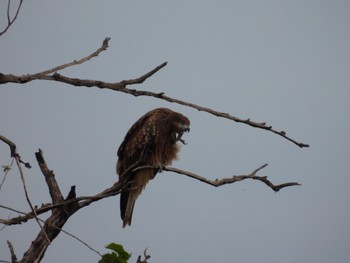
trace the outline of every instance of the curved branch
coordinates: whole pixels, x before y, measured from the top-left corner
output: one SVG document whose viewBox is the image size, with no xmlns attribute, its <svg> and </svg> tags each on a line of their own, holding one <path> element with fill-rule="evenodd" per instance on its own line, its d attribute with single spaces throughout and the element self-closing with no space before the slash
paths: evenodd
<svg viewBox="0 0 350 263">
<path fill-rule="evenodd" d="M 144 258 L 142 261 L 141 256 L 141 255 L 138 256 L 137 261 L 136 263 L 147 263 L 147 260 L 151 258 L 151 256 L 147 254 L 147 247 L 144 251 L 144 255 L 143 253 Z"/>
<path fill-rule="evenodd" d="M 168 64 L 165 62 L 140 77 L 135 79 L 125 80 L 115 83 L 110 83 L 97 80 L 80 79 L 67 77 L 57 73 L 50 75 L 44 75 L 40 74 L 20 76 L 8 75 L 0 74 L 0 84 L 12 82 L 13 83 L 24 83 L 35 80 L 48 80 L 61 82 L 75 86 L 84 87 L 96 87 L 102 89 L 108 89 L 125 93 L 135 96 L 148 96 L 193 108 L 199 111 L 203 111 L 218 117 L 220 117 L 231 120 L 238 123 L 242 123 L 252 127 L 266 130 L 276 134 L 290 141 L 301 148 L 305 147 L 309 147 L 309 145 L 295 140 L 288 136 L 285 131 L 279 131 L 274 129 L 265 122 L 255 122 L 248 119 L 241 119 L 227 113 L 221 112 L 205 107 L 181 100 L 167 96 L 162 92 L 158 93 L 127 88 L 126 86 L 136 84 L 143 83 L 148 78 Z"/>
<path fill-rule="evenodd" d="M 19 163 L 23 163 L 26 168 L 30 169 L 31 167 L 30 163 L 22 161 L 22 160 L 19 154 L 17 153 L 16 148 L 17 148 L 15 143 L 14 143 L 9 139 L 4 136 L 0 135 L 0 140 L 7 144 L 10 147 L 11 157 L 18 159 Z"/>
<path fill-rule="evenodd" d="M 67 77 L 57 73 L 58 71 L 71 66 L 81 64 L 98 55 L 103 51 L 107 49 L 110 38 L 106 38 L 100 48 L 90 55 L 82 59 L 53 68 L 39 73 L 17 76 L 10 74 L 4 74 L 0 73 L 0 84 L 13 83 L 23 84 L 35 80 L 46 80 L 62 82 L 68 84 L 81 87 L 96 87 L 102 89 L 108 89 L 129 94 L 135 96 L 148 96 L 193 108 L 199 111 L 206 112 L 215 116 L 231 120 L 238 123 L 242 123 L 253 127 L 269 131 L 278 135 L 290 141 L 300 147 L 309 147 L 309 145 L 295 140 L 288 136 L 285 131 L 281 130 L 281 131 L 273 129 L 272 126 L 266 124 L 266 122 L 256 122 L 249 119 L 242 119 L 229 114 L 229 113 L 222 112 L 181 100 L 167 96 L 162 92 L 157 93 L 155 92 L 145 91 L 127 88 L 128 85 L 140 84 L 167 65 L 167 61 L 161 64 L 142 76 L 134 79 L 125 80 L 114 83 L 110 83 L 97 80 L 93 80 Z"/>
</svg>

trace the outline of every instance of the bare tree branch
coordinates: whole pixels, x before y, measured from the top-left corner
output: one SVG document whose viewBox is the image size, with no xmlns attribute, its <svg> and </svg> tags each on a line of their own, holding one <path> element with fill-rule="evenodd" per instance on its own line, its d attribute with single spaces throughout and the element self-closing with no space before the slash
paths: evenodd
<svg viewBox="0 0 350 263">
<path fill-rule="evenodd" d="M 93 196 L 81 197 L 76 198 L 75 186 L 72 187 L 67 197 L 64 200 L 53 172 L 48 167 L 46 163 L 41 149 L 35 153 L 37 161 L 40 167 L 50 191 L 51 198 L 53 203 L 44 205 L 39 208 L 31 206 L 32 211 L 25 214 L 15 209 L 0 205 L 1 208 L 9 209 L 20 214 L 19 216 L 5 220 L 0 218 L 0 223 L 6 225 L 19 224 L 33 218 L 42 221 L 38 215 L 48 211 L 52 211 L 51 217 L 44 221 L 44 224 L 35 240 L 33 241 L 20 262 L 39 262 L 43 257 L 49 245 L 59 234 L 62 230 L 64 225 L 73 214 L 82 208 L 104 198 L 116 195 L 129 186 L 125 181 L 118 181 L 112 186 Z M 298 183 L 293 182 L 277 185 L 272 184 L 265 176 L 257 176 L 256 174 L 268 165 L 266 164 L 258 168 L 248 175 L 236 175 L 229 178 L 210 180 L 190 172 L 172 167 L 161 167 L 161 171 L 166 171 L 178 173 L 211 185 L 217 187 L 225 184 L 229 184 L 248 179 L 259 180 L 267 185 L 276 192 L 285 187 L 299 185 Z M 160 167 L 148 166 L 139 166 L 133 170 L 144 169 L 153 169 Z M 145 259 L 141 261 L 140 257 L 138 262 L 147 262 L 149 256 L 144 252 Z M 77 239 L 85 244 L 87 243 Z M 93 251 L 97 251 L 90 247 Z"/>
<path fill-rule="evenodd" d="M 276 185 L 267 179 L 267 176 L 259 176 L 256 174 L 268 165 L 264 164 L 249 174 L 245 175 L 235 175 L 231 177 L 220 179 L 210 180 L 191 172 L 183 170 L 173 167 L 165 166 L 161 167 L 161 171 L 167 171 L 185 175 L 189 177 L 200 181 L 207 184 L 217 187 L 227 184 L 231 184 L 248 179 L 256 180 L 260 181 L 264 183 L 274 191 L 277 192 L 283 188 L 293 186 L 299 186 L 300 184 L 296 182 L 290 182 Z M 59 203 L 47 204 L 41 206 L 40 208 L 36 207 L 35 213 L 39 215 L 52 210 L 69 206 L 71 207 L 74 206 L 76 210 L 75 212 L 80 209 L 91 204 L 92 203 L 102 199 L 120 194 L 121 190 L 125 188 L 129 187 L 129 185 L 119 181 L 112 186 L 113 187 L 108 188 L 97 194 L 93 196 L 84 196 L 63 201 Z M 35 217 L 34 212 L 30 212 L 25 214 L 15 217 L 8 219 L 0 219 L 0 223 L 7 225 L 20 224 L 29 220 Z M 134 169 L 134 171 L 141 169 L 159 169 L 159 167 L 150 166 L 149 164 L 144 166 L 140 166 Z M 7 209 L 7 207 L 0 205 L 0 207 Z M 15 210 L 11 211 L 19 212 Z"/>
<path fill-rule="evenodd" d="M 72 234 L 68 232 L 61 228 L 60 231 L 61 231 L 66 234 L 70 236 L 78 241 L 91 250 L 100 256 L 102 256 L 102 254 L 100 252 L 93 248 L 88 244 L 75 235 Z M 26 215 L 26 213 L 12 208 L 1 205 L 0 206 L 0 207 L 17 213 L 19 214 Z M 0 223 L 5 224 L 6 224 L 6 220 L 0 219 Z M 45 223 L 45 221 L 39 218 L 38 218 L 41 222 Z M 57 228 L 58 227 L 52 226 L 53 227 Z M 1 259 L 0 262 L 2 262 Z"/>
<path fill-rule="evenodd" d="M 44 159 L 42 150 L 40 148 L 39 151 L 35 153 L 37 161 L 42 172 L 44 176 L 49 189 L 49 191 L 53 204 L 60 203 L 64 201 L 64 199 L 54 175 L 53 171 L 49 169 Z"/>
<path fill-rule="evenodd" d="M 38 219 L 34 208 L 30 200 L 27 189 L 23 172 L 21 165 L 22 162 L 27 168 L 31 168 L 30 164 L 22 161 L 20 156 L 16 151 L 16 146 L 12 141 L 5 137 L 1 135 L 0 136 L 0 140 L 1 140 L 10 146 L 11 156 L 15 159 L 17 166 L 19 170 L 20 176 L 22 183 L 26 199 L 29 206 L 31 210 L 34 215 L 34 217 L 38 224 L 41 229 L 43 229 Z M 2 185 L 3 181 L 1 184 Z"/>
<path fill-rule="evenodd" d="M 14 157 L 16 161 L 17 166 L 19 170 L 20 176 L 24 190 L 25 196 L 28 204 L 31 210 L 34 215 L 34 217 L 41 230 L 43 230 L 43 228 L 39 220 L 38 219 L 37 215 L 33 206 L 30 200 L 28 192 L 26 185 L 24 176 L 22 168 L 19 161 L 19 157 L 17 156 L 15 157 Z M 44 234 L 46 237 L 49 242 L 48 236 L 47 238 L 45 231 Z"/>
<path fill-rule="evenodd" d="M 17 263 L 17 258 L 15 253 L 14 250 L 12 243 L 9 241 L 7 241 L 8 246 L 10 251 L 11 257 L 11 262 L 13 263 Z"/>
<path fill-rule="evenodd" d="M 48 70 L 44 71 L 34 74 L 39 76 L 42 75 L 47 75 L 69 67 L 82 64 L 87 61 L 93 58 L 93 57 L 97 57 L 101 52 L 107 50 L 110 38 L 106 37 L 103 42 L 101 47 L 91 54 L 79 60 L 75 60 L 72 62 L 61 65 Z"/>
<path fill-rule="evenodd" d="M 296 182 L 290 182 L 282 184 L 275 185 L 268 180 L 266 176 L 257 176 L 257 173 L 269 164 L 264 164 L 247 175 L 235 175 L 231 177 L 227 178 L 211 180 L 205 178 L 194 173 L 176 168 L 175 167 L 163 166 L 161 168 L 148 165 L 141 166 L 137 167 L 134 171 L 142 169 L 152 169 L 157 168 L 162 171 L 166 171 L 173 172 L 184 175 L 210 185 L 217 187 L 227 184 L 231 184 L 248 179 L 256 180 L 260 181 L 264 183 L 276 192 L 286 187 L 295 186 L 300 184 Z"/>
<path fill-rule="evenodd" d="M 26 168 L 30 169 L 31 167 L 31 165 L 27 162 L 23 162 L 21 159 L 20 155 L 17 153 L 16 148 L 17 148 L 15 143 L 14 143 L 10 140 L 4 136 L 0 135 L 0 140 L 7 144 L 10 147 L 11 157 L 16 157 L 20 163 L 24 164 Z"/>
<path fill-rule="evenodd" d="M 0 140 L 4 142 L 9 145 L 11 153 L 11 157 L 12 157 L 15 159 L 17 166 L 19 170 L 20 176 L 24 190 L 25 196 L 28 204 L 40 228 L 42 229 L 42 225 L 40 223 L 38 219 L 34 208 L 29 198 L 24 176 L 23 171 L 21 165 L 22 162 L 27 168 L 31 168 L 30 164 L 22 161 L 20 156 L 17 152 L 16 149 L 16 145 L 10 140 L 4 136 L 0 135 Z M 1 184 L 2 185 L 3 181 Z"/>
<path fill-rule="evenodd" d="M 114 83 L 110 83 L 97 80 L 93 80 L 67 77 L 56 72 L 65 68 L 83 63 L 98 55 L 103 51 L 107 49 L 110 38 L 106 38 L 100 48 L 90 55 L 78 61 L 74 61 L 39 73 L 17 76 L 10 74 L 4 74 L 0 73 L 0 84 L 13 83 L 23 84 L 35 80 L 45 80 L 56 81 L 80 87 L 96 87 L 102 89 L 108 89 L 129 94 L 135 96 L 148 96 L 193 108 L 199 111 L 206 112 L 215 116 L 224 118 L 238 123 L 242 123 L 253 127 L 269 131 L 278 135 L 290 141 L 300 147 L 309 147 L 309 145 L 295 140 L 288 136 L 285 131 L 281 130 L 281 131 L 273 129 L 272 126 L 266 124 L 266 122 L 256 122 L 249 119 L 242 119 L 231 115 L 227 113 L 218 111 L 192 103 L 166 96 L 164 92 L 160 92 L 158 93 L 127 88 L 128 85 L 140 84 L 167 65 L 167 61 L 161 64 L 142 76 L 134 79 L 125 80 Z"/>
<path fill-rule="evenodd" d="M 7 11 L 7 25 L 4 30 L 0 32 L 0 36 L 4 34 L 11 26 L 15 21 L 17 18 L 23 2 L 23 0 L 20 0 L 19 4 L 18 4 L 16 12 L 14 17 L 11 20 L 10 10 L 11 0 L 8 0 Z"/>
<path fill-rule="evenodd" d="M 143 254 L 144 258 L 142 261 L 141 256 L 138 256 L 137 263 L 147 263 L 147 261 L 150 257 L 151 259 L 151 256 L 147 254 L 147 247 L 144 251 L 144 256 Z"/>
<path fill-rule="evenodd" d="M 94 197 L 88 198 L 81 204 L 78 203 L 78 199 L 75 198 L 75 187 L 72 187 L 66 199 L 64 200 L 62 205 L 53 204 L 55 205 L 51 209 L 52 213 L 46 221 L 43 227 L 36 238 L 31 244 L 29 248 L 25 253 L 20 263 L 31 262 L 40 262 L 44 255 L 50 243 L 58 236 L 67 220 L 77 211 L 83 207 L 88 205 L 92 202 L 102 199 L 108 192 L 108 196 L 116 195 L 122 188 L 121 183 L 116 183 L 115 185 L 107 189 Z M 40 149 L 36 154 L 37 161 L 42 170 L 44 176 L 49 187 L 53 202 L 59 201 L 61 195 L 56 193 L 61 192 L 55 179 L 52 171 L 49 170 Z M 21 217 L 25 221 L 29 219 L 28 214 L 31 214 L 32 218 L 38 214 L 37 211 L 32 212 L 16 218 Z M 2 219 L 0 222 L 6 224 L 13 220 L 6 220 Z M 99 252 L 89 247 L 91 249 L 100 255 Z M 112 192 L 116 190 L 116 193 Z"/>
</svg>

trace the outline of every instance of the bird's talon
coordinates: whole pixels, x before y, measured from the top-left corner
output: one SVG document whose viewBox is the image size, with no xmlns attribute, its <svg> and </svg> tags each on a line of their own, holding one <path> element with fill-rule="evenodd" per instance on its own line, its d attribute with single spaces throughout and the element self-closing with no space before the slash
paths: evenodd
<svg viewBox="0 0 350 263">
<path fill-rule="evenodd" d="M 165 167 L 165 165 L 161 164 L 159 164 L 158 169 L 159 169 L 158 172 L 161 173 Z"/>
<path fill-rule="evenodd" d="M 179 141 L 185 145 L 187 145 L 186 141 L 184 141 L 184 140 L 180 138 Z"/>
</svg>

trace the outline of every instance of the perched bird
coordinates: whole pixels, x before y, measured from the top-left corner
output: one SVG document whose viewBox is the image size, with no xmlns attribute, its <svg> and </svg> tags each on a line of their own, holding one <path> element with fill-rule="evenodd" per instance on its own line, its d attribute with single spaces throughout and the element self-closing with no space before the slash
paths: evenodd
<svg viewBox="0 0 350 263">
<path fill-rule="evenodd" d="M 118 150 L 117 173 L 119 176 L 119 180 L 124 180 L 130 183 L 127 189 L 122 190 L 120 197 L 120 205 L 121 217 L 123 221 L 123 228 L 127 225 L 131 225 L 132 215 L 135 202 L 137 198 L 145 187 L 149 180 L 153 179 L 161 167 L 166 165 L 170 165 L 173 160 L 177 158 L 177 154 L 179 150 L 178 141 L 185 143 L 182 137 L 183 133 L 189 131 L 190 122 L 188 118 L 181 114 L 166 108 L 158 108 L 148 112 L 143 116 L 130 128 Z M 145 165 L 158 168 L 146 168 L 134 169 Z"/>
</svg>

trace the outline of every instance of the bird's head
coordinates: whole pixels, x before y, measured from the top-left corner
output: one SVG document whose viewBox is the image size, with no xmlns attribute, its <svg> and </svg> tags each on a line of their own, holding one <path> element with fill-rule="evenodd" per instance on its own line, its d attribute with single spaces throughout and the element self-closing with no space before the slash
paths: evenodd
<svg viewBox="0 0 350 263">
<path fill-rule="evenodd" d="M 179 133 L 188 132 L 190 131 L 190 122 L 188 118 L 183 115 L 178 113 L 174 119 L 174 128 L 175 132 Z"/>
<path fill-rule="evenodd" d="M 179 141 L 183 143 L 184 144 L 186 144 L 184 140 L 182 139 L 181 138 L 184 132 L 189 132 L 190 130 L 190 123 L 189 119 L 185 116 L 181 114 L 177 113 L 175 117 L 174 118 L 173 126 L 174 130 L 177 134 L 176 141 Z"/>
</svg>

